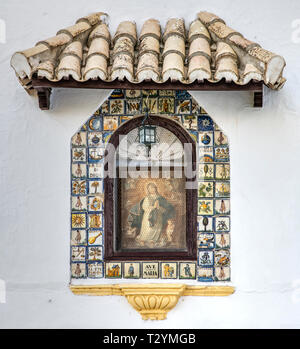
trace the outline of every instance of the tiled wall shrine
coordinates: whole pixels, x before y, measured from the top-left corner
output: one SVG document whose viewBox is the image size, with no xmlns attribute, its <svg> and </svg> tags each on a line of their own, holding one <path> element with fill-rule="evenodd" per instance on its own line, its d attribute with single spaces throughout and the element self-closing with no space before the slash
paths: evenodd
<svg viewBox="0 0 300 349">
<path fill-rule="evenodd" d="M 71 142 L 71 278 L 75 279 L 122 278 L 173 279 L 195 279 L 199 281 L 230 281 L 230 174 L 229 149 L 227 137 L 187 91 L 160 90 L 114 90 L 108 99 L 101 106 L 74 135 Z M 197 143 L 199 154 L 198 165 L 197 250 L 197 261 L 122 261 L 103 262 L 105 234 L 104 228 L 103 157 L 105 146 L 113 132 L 123 123 L 138 115 L 143 114 L 147 104 L 152 114 L 168 117 L 182 125 Z"/>
</svg>

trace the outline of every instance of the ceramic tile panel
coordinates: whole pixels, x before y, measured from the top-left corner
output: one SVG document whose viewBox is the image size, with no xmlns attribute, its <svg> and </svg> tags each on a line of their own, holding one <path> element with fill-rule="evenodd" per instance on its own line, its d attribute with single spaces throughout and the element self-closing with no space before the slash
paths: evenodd
<svg viewBox="0 0 300 349">
<path fill-rule="evenodd" d="M 230 162 L 228 138 L 201 106 L 195 101 L 187 91 L 159 90 L 128 90 L 116 89 L 94 114 L 90 117 L 74 135 L 71 140 L 70 192 L 71 190 L 70 248 L 71 278 L 78 279 L 140 279 L 197 280 L 201 282 L 230 281 L 230 275 Z M 106 145 L 114 131 L 125 122 L 144 112 L 146 107 L 153 113 L 167 117 L 182 125 L 197 143 L 197 155 L 198 159 L 197 170 L 198 181 L 197 228 L 197 260 L 175 261 L 114 261 L 104 262 L 104 246 L 105 238 L 104 223 L 105 219 L 104 210 L 104 154 Z"/>
</svg>

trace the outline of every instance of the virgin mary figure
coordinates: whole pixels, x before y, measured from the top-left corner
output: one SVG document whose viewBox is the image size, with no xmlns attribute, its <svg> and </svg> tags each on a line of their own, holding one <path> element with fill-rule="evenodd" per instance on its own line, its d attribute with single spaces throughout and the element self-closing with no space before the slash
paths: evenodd
<svg viewBox="0 0 300 349">
<path fill-rule="evenodd" d="M 135 228 L 137 231 L 136 241 L 138 245 L 152 247 L 164 244 L 160 239 L 162 234 L 166 227 L 169 220 L 174 216 L 175 212 L 174 206 L 167 201 L 164 197 L 159 194 L 157 187 L 154 183 L 148 183 L 146 188 L 147 194 L 142 200 L 131 209 L 128 219 L 131 228 Z"/>
</svg>

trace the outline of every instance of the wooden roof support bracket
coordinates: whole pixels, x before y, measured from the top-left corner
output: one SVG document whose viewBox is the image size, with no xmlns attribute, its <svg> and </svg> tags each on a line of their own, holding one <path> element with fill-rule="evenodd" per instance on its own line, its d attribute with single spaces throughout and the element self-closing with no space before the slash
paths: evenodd
<svg viewBox="0 0 300 349">
<path fill-rule="evenodd" d="M 122 81 L 117 80 L 109 82 L 106 82 L 98 79 L 96 80 L 90 80 L 83 82 L 79 82 L 71 78 L 64 80 L 52 82 L 44 78 L 37 78 L 35 75 L 32 79 L 32 86 L 37 92 L 39 103 L 39 107 L 43 110 L 48 110 L 50 107 L 50 96 L 52 88 L 76 88 L 99 89 L 133 89 L 137 90 L 141 89 L 145 90 L 149 89 L 174 90 L 201 91 L 250 91 L 254 93 L 254 107 L 263 107 L 263 81 L 251 81 L 245 85 L 238 85 L 233 82 L 226 83 L 223 78 L 220 82 L 213 83 L 205 80 L 203 83 L 194 82 L 189 84 L 185 84 L 178 81 L 171 81 L 169 80 L 163 83 L 158 83 L 151 81 L 146 81 L 137 84 L 130 82 L 126 79 Z"/>
</svg>

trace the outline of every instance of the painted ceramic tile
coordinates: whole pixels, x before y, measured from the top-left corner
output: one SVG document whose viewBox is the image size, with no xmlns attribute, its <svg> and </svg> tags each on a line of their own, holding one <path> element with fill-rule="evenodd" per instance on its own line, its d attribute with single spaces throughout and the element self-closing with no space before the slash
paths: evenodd
<svg viewBox="0 0 300 349">
<path fill-rule="evenodd" d="M 175 109 L 174 104 L 174 100 L 173 98 L 161 97 L 159 99 L 159 111 L 160 113 L 164 113 L 168 114 L 170 113 L 174 113 Z"/>
<path fill-rule="evenodd" d="M 214 272 L 213 268 L 199 268 L 198 271 L 198 280 L 202 282 L 211 281 L 213 281 L 213 272 Z"/>
<path fill-rule="evenodd" d="M 86 161 L 86 149 L 84 148 L 72 148 L 72 161 L 75 162 L 82 162 Z"/>
<path fill-rule="evenodd" d="M 92 246 L 87 248 L 88 252 L 88 260 L 91 261 L 98 261 L 103 260 L 103 253 L 102 246 Z"/>
<path fill-rule="evenodd" d="M 180 262 L 179 265 L 179 278 L 182 279 L 195 279 L 196 275 L 196 264 L 194 263 L 184 262 Z"/>
<path fill-rule="evenodd" d="M 148 98 L 152 97 L 150 98 L 157 97 L 158 95 L 158 90 L 153 90 L 149 89 L 151 90 L 142 90 L 142 93 L 143 97 L 150 97 Z"/>
<path fill-rule="evenodd" d="M 203 180 L 201 179 L 207 180 L 214 179 L 215 164 L 199 164 L 199 180 Z"/>
<path fill-rule="evenodd" d="M 216 232 L 228 232 L 230 229 L 230 218 L 228 217 L 222 217 L 220 216 L 215 218 L 215 228 Z"/>
<path fill-rule="evenodd" d="M 89 130 L 94 131 L 101 131 L 103 126 L 102 127 L 103 123 L 103 119 L 99 117 L 93 117 L 89 120 L 88 124 Z"/>
<path fill-rule="evenodd" d="M 91 163 L 89 164 L 88 165 L 88 177 L 91 178 L 103 178 L 104 174 L 104 168 L 103 164 L 99 163 Z"/>
<path fill-rule="evenodd" d="M 193 130 L 197 130 L 197 117 L 194 115 L 185 115 L 181 118 L 183 118 L 183 124 L 186 129 Z"/>
<path fill-rule="evenodd" d="M 213 133 L 212 131 L 207 131 L 205 132 L 199 132 L 199 144 L 202 146 L 213 146 L 213 142 L 214 138 Z"/>
<path fill-rule="evenodd" d="M 176 113 L 179 114 L 191 114 L 191 99 L 187 99 L 185 100 L 177 100 L 176 107 Z M 196 130 L 197 128 L 197 119 L 196 121 Z"/>
<path fill-rule="evenodd" d="M 141 90 L 125 90 L 126 96 L 128 98 L 134 98 L 141 97 Z"/>
<path fill-rule="evenodd" d="M 230 161 L 229 160 L 229 148 L 227 147 L 215 147 L 215 161 L 222 162 Z"/>
<path fill-rule="evenodd" d="M 230 178 L 230 165 L 228 164 L 216 164 L 216 179 L 219 180 L 229 180 Z"/>
<path fill-rule="evenodd" d="M 118 127 L 118 117 L 116 116 L 104 116 L 103 119 L 103 130 L 106 131 L 113 131 L 117 129 Z"/>
<path fill-rule="evenodd" d="M 230 240 L 229 235 L 230 234 L 226 233 L 215 234 L 216 242 L 216 248 L 220 249 L 229 248 L 230 246 Z"/>
<path fill-rule="evenodd" d="M 198 182 L 198 197 L 201 198 L 206 198 L 213 197 L 214 195 L 214 182 L 210 181 L 205 181 L 207 182 Z"/>
<path fill-rule="evenodd" d="M 89 180 L 89 194 L 99 194 L 103 193 L 103 181 L 101 180 Z"/>
<path fill-rule="evenodd" d="M 215 235 L 212 233 L 200 233 L 202 234 L 198 234 L 198 248 L 203 249 L 211 249 L 215 247 Z"/>
<path fill-rule="evenodd" d="M 214 262 L 214 252 L 212 251 L 199 251 L 198 255 L 199 265 L 200 266 L 213 266 Z"/>
<path fill-rule="evenodd" d="M 121 124 L 133 118 L 131 117 L 133 116 L 120 116 L 120 124 Z"/>
<path fill-rule="evenodd" d="M 108 142 L 112 134 L 112 132 L 104 132 L 103 135 L 103 143 L 106 145 Z"/>
<path fill-rule="evenodd" d="M 72 247 L 71 248 L 71 258 L 73 262 L 76 261 L 85 261 L 86 255 L 86 247 L 84 246 L 74 246 Z"/>
<path fill-rule="evenodd" d="M 87 194 L 87 184 L 85 180 L 73 180 L 72 183 L 72 195 L 83 195 Z"/>
<path fill-rule="evenodd" d="M 226 215 L 230 213 L 230 200 L 226 199 L 220 199 L 215 201 L 215 210 L 216 214 Z"/>
<path fill-rule="evenodd" d="M 89 228 L 93 228 L 97 229 L 102 228 L 102 214 L 92 213 L 94 214 L 89 214 L 88 216 Z"/>
<path fill-rule="evenodd" d="M 86 164 L 76 163 L 77 164 L 72 164 L 72 178 L 86 178 Z"/>
<path fill-rule="evenodd" d="M 109 104 L 108 100 L 106 101 L 102 104 L 100 108 L 101 110 L 101 114 L 105 114 L 104 115 L 109 113 Z"/>
<path fill-rule="evenodd" d="M 71 230 L 71 245 L 85 245 L 87 240 L 86 239 L 86 230 L 81 229 Z"/>
<path fill-rule="evenodd" d="M 159 96 L 173 96 L 171 97 L 175 96 L 175 91 L 173 90 L 159 90 L 158 93 L 159 91 Z"/>
<path fill-rule="evenodd" d="M 134 99 L 130 100 L 127 100 L 126 108 L 127 114 L 140 114 L 141 112 L 141 103 L 139 99 Z"/>
<path fill-rule="evenodd" d="M 198 202 L 198 214 L 201 215 L 213 215 L 214 213 L 214 201 L 212 200 L 203 200 L 199 199 Z"/>
<path fill-rule="evenodd" d="M 106 263 L 106 278 L 121 278 L 122 276 L 122 263 L 118 262 L 109 262 L 111 263 Z"/>
<path fill-rule="evenodd" d="M 79 132 L 75 134 L 72 138 L 72 145 L 78 147 L 82 146 L 86 146 L 86 132 Z"/>
<path fill-rule="evenodd" d="M 197 216 L 198 227 L 198 231 L 201 232 L 213 232 L 213 217 L 203 216 Z"/>
<path fill-rule="evenodd" d="M 199 162 L 202 163 L 209 163 L 214 161 L 214 148 L 212 146 L 208 146 L 202 147 L 203 146 L 199 147 Z"/>
<path fill-rule="evenodd" d="M 101 230 L 89 229 L 88 232 L 88 244 L 91 245 L 103 245 L 103 231 Z"/>
<path fill-rule="evenodd" d="M 91 211 L 102 211 L 103 209 L 103 196 L 89 196 L 88 199 L 88 210 Z"/>
<path fill-rule="evenodd" d="M 176 279 L 177 277 L 177 263 L 175 262 L 165 262 L 161 263 L 161 278 L 164 279 Z"/>
<path fill-rule="evenodd" d="M 87 197 L 85 196 L 73 196 L 72 199 L 72 211 L 80 211 L 87 210 Z"/>
<path fill-rule="evenodd" d="M 100 132 L 89 132 L 88 135 L 88 146 L 90 147 L 101 146 L 103 142 L 102 133 Z"/>
<path fill-rule="evenodd" d="M 88 268 L 88 277 L 91 278 L 103 278 L 103 263 L 101 262 L 92 262 L 94 263 L 89 263 L 87 264 Z"/>
<path fill-rule="evenodd" d="M 142 278 L 147 279 L 155 279 L 159 278 L 159 263 L 157 262 L 143 262 L 142 265 Z"/>
<path fill-rule="evenodd" d="M 104 159 L 104 156 L 105 148 L 95 147 L 89 147 L 88 152 L 88 160 L 90 163 L 94 163 L 99 162 Z"/>
<path fill-rule="evenodd" d="M 117 99 L 124 98 L 124 94 L 123 89 L 117 89 L 113 90 L 113 91 L 109 97 L 109 99 Z"/>
<path fill-rule="evenodd" d="M 110 114 L 117 114 L 119 115 L 124 114 L 124 100 L 122 99 L 117 99 L 115 100 L 111 100 L 110 103 Z"/>
<path fill-rule="evenodd" d="M 161 90 L 129 90 L 115 89 L 110 96 L 101 106 L 73 136 L 71 140 L 71 248 L 71 278 L 101 278 L 105 276 L 111 278 L 118 278 L 173 279 L 177 277 L 184 279 L 195 279 L 206 282 L 230 280 L 229 254 L 230 242 L 230 172 L 228 138 L 202 107 L 193 99 L 187 91 Z M 171 119 L 181 124 L 197 144 L 199 165 L 198 170 L 198 191 L 197 244 L 198 248 L 197 261 L 177 262 L 168 262 L 164 261 L 148 262 L 137 261 L 113 262 L 103 263 L 105 232 L 103 228 L 105 218 L 103 214 L 104 204 L 103 179 L 105 175 L 103 157 L 105 148 L 113 132 L 123 123 L 144 112 L 147 105 L 151 113 L 160 115 Z"/>
<path fill-rule="evenodd" d="M 226 181 L 228 182 L 216 182 L 215 191 L 215 196 L 218 197 L 229 197 L 230 195 L 230 182 Z"/>
<path fill-rule="evenodd" d="M 142 112 L 145 112 L 147 107 L 149 113 L 154 113 L 152 114 L 158 113 L 158 99 L 156 98 L 151 98 L 147 99 L 144 98 L 142 102 Z"/>
<path fill-rule="evenodd" d="M 228 266 L 230 263 L 230 253 L 228 249 L 223 249 L 221 250 L 216 250 L 215 253 L 215 265 L 218 266 Z"/>
<path fill-rule="evenodd" d="M 78 229 L 85 228 L 86 226 L 86 214 L 84 213 L 73 213 L 72 216 L 72 228 L 74 229 Z"/>
<path fill-rule="evenodd" d="M 85 278 L 86 276 L 86 264 L 84 263 L 72 263 L 71 266 L 71 274 L 72 278 Z"/>
<path fill-rule="evenodd" d="M 201 131 L 213 131 L 214 129 L 214 123 L 212 119 L 207 115 L 200 115 L 202 116 L 198 116 L 198 129 Z"/>
<path fill-rule="evenodd" d="M 220 266 L 215 268 L 215 281 L 230 281 L 230 269 L 231 268 L 227 267 Z"/>
<path fill-rule="evenodd" d="M 228 144 L 228 140 L 226 135 L 221 131 L 215 131 L 215 135 L 214 142 L 215 140 L 215 145 L 219 146 L 220 145 L 226 145 Z"/>
<path fill-rule="evenodd" d="M 124 269 L 123 274 L 124 272 L 124 278 L 132 279 L 136 279 L 140 278 L 140 263 L 138 262 L 127 262 L 129 263 L 124 263 Z"/>
</svg>

